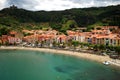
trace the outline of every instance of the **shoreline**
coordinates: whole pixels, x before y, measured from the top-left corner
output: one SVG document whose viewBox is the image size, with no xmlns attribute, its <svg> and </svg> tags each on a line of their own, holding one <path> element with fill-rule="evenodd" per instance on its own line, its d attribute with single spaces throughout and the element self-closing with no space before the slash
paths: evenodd
<svg viewBox="0 0 120 80">
<path fill-rule="evenodd" d="M 86 59 L 94 61 L 99 62 L 103 64 L 103 62 L 107 61 L 111 64 L 110 65 L 118 67 L 120 67 L 120 60 L 112 59 L 108 57 L 110 56 L 102 56 L 88 53 L 78 52 L 69 51 L 63 50 L 54 49 L 42 48 L 35 48 L 21 47 L 16 47 L 6 46 L 2 46 L 4 47 L 0 47 L 0 50 L 4 50 L 8 49 L 12 50 L 16 49 L 17 50 L 29 50 L 36 51 L 47 52 L 57 54 L 63 54 L 73 56 L 80 58 Z"/>
</svg>

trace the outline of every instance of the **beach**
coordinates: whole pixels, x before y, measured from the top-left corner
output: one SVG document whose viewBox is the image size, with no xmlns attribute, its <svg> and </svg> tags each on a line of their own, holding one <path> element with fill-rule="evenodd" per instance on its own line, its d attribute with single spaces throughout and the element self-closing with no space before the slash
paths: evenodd
<svg viewBox="0 0 120 80">
<path fill-rule="evenodd" d="M 7 49 L 5 50 L 9 49 L 14 50 L 14 49 L 19 50 L 30 50 L 39 51 L 52 53 L 57 54 L 63 54 L 73 56 L 80 58 L 88 59 L 91 60 L 96 61 L 102 63 L 106 61 L 107 61 L 111 64 L 109 65 L 113 65 L 119 67 L 120 67 L 120 60 L 116 59 L 109 58 L 109 56 L 102 56 L 88 53 L 77 52 L 69 51 L 55 49 L 41 48 L 35 48 L 21 47 L 10 47 L 12 46 L 8 47 L 9 46 L 5 47 L 7 46 L 3 46 L 1 47 L 0 48 L 1 49 Z"/>
</svg>

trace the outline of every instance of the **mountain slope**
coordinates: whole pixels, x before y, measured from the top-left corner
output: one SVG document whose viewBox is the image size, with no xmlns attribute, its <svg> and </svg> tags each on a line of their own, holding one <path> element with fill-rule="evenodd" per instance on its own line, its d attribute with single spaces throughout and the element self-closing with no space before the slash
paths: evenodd
<svg viewBox="0 0 120 80">
<path fill-rule="evenodd" d="M 28 27 L 30 27 L 34 26 L 41 27 L 40 24 L 43 23 L 49 23 L 48 28 L 49 26 L 52 27 L 54 29 L 60 30 L 63 29 L 63 31 L 66 24 L 68 28 L 65 28 L 65 30 L 68 29 L 76 28 L 76 26 L 79 27 L 85 27 L 99 23 L 101 23 L 103 25 L 113 25 L 120 26 L 120 5 L 115 5 L 117 6 L 100 7 L 84 8 L 71 9 L 62 11 L 30 11 L 22 9 L 15 7 L 6 8 L 0 11 L 0 24 L 1 26 L 16 27 L 21 26 L 26 27 L 24 26 L 28 25 L 32 25 Z M 72 23 L 68 23 L 70 24 L 67 23 L 70 22 Z M 41 26 L 44 27 L 46 26 Z M 72 22 L 70 21 L 74 21 Z M 23 24 L 27 24 L 25 25 Z M 74 23 L 76 24 L 73 24 Z"/>
</svg>

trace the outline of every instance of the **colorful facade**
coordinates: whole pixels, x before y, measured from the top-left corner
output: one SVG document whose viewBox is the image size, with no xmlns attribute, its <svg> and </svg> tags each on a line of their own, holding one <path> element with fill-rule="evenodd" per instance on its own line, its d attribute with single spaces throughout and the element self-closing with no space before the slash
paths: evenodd
<svg viewBox="0 0 120 80">
<path fill-rule="evenodd" d="M 85 43 L 98 44 L 109 45 L 116 46 L 120 46 L 120 34 L 119 33 L 115 33 L 109 30 L 113 29 L 116 30 L 118 29 L 118 26 L 103 26 L 105 27 L 100 27 L 102 29 L 97 30 L 96 28 L 99 28 L 99 27 L 96 27 L 95 29 L 91 31 L 92 32 L 79 32 L 71 31 L 67 31 L 69 37 L 72 37 L 73 39 L 74 40 Z"/>
<path fill-rule="evenodd" d="M 81 43 L 99 44 L 108 45 L 116 46 L 120 46 L 120 33 L 110 31 L 112 30 L 110 29 L 118 30 L 116 29 L 120 29 L 116 26 L 106 26 L 102 27 L 95 27 L 95 29 L 90 31 L 90 32 L 73 31 L 69 30 L 67 31 L 67 35 L 63 34 L 60 34 L 58 31 L 54 30 L 42 31 L 44 30 L 25 30 L 21 31 L 24 33 L 22 34 L 15 31 L 12 31 L 8 34 L 10 35 L 2 35 L 0 38 L 0 42 L 3 44 L 9 43 L 10 44 L 19 43 L 17 44 L 24 42 L 32 44 L 35 44 L 36 42 L 39 43 L 45 43 L 45 45 L 50 45 L 54 42 L 59 43 L 66 43 L 71 40 L 78 41 Z M 25 36 L 22 35 L 25 34 Z M 99 28 L 98 30 L 96 29 Z"/>
</svg>

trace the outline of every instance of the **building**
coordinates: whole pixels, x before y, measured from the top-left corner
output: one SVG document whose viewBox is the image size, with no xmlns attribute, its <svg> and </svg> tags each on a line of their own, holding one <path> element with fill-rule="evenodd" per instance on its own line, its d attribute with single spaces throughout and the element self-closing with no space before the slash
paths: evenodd
<svg viewBox="0 0 120 80">
<path fill-rule="evenodd" d="M 16 38 L 11 36 L 6 37 L 8 38 L 8 43 L 11 44 L 19 44 L 23 41 L 19 38 Z"/>
<path fill-rule="evenodd" d="M 3 46 L 4 45 L 8 43 L 8 36 L 6 35 L 2 35 L 1 39 L 2 41 Z"/>
</svg>

